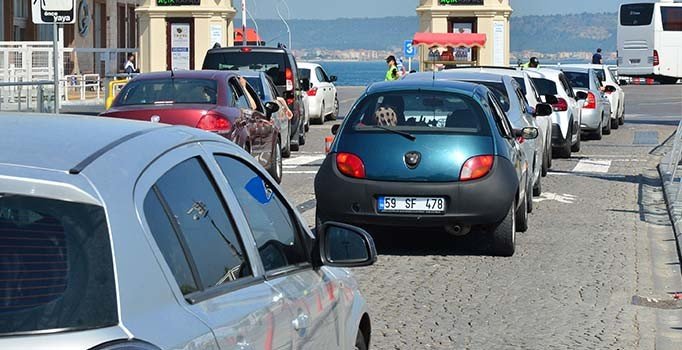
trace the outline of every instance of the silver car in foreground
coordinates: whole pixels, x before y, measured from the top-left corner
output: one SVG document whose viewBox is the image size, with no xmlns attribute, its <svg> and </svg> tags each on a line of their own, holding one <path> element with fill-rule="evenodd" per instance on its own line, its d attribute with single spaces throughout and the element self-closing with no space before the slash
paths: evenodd
<svg viewBox="0 0 682 350">
<path fill-rule="evenodd" d="M 102 118 L 40 115 L 0 115 L 0 342 L 0 349 L 107 349 L 145 350 L 154 349 L 368 349 L 370 337 L 370 321 L 365 301 L 346 267 L 371 265 L 377 259 L 374 243 L 365 231 L 343 224 L 327 223 L 313 234 L 270 176 L 242 149 L 218 136 L 190 128 Z"/>
</svg>

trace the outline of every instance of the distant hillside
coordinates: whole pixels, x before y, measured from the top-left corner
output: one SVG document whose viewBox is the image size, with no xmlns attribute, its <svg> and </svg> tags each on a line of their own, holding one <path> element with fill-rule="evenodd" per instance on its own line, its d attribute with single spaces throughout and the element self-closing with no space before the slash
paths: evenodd
<svg viewBox="0 0 682 350">
<path fill-rule="evenodd" d="M 511 51 L 522 51 L 527 50 L 548 53 L 567 51 L 591 51 L 600 46 L 606 51 L 616 51 L 616 41 L 617 15 L 613 13 L 584 13 L 568 15 L 512 17 L 511 26 Z M 319 48 L 332 50 L 359 49 L 387 50 L 400 48 L 404 39 L 410 39 L 418 29 L 418 17 L 388 17 L 384 18 L 319 20 L 290 20 L 294 48 L 303 49 Z M 262 38 L 272 44 L 288 41 L 284 24 L 278 20 L 259 20 L 258 23 Z"/>
</svg>

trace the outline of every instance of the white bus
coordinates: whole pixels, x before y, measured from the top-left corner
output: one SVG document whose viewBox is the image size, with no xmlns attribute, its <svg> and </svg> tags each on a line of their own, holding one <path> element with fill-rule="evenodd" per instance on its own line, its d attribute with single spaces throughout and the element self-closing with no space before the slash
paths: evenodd
<svg viewBox="0 0 682 350">
<path fill-rule="evenodd" d="M 633 3 L 621 5 L 619 15 L 618 38 L 618 74 L 621 76 L 653 78 L 658 81 L 665 84 L 675 84 L 682 76 L 682 3 L 668 0 L 656 3 Z"/>
</svg>

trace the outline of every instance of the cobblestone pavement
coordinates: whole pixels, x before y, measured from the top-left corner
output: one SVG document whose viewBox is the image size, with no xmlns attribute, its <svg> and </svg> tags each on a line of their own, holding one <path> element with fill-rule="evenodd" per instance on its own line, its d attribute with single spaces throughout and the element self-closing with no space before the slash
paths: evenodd
<svg viewBox="0 0 682 350">
<path fill-rule="evenodd" d="M 582 151 L 570 159 L 556 160 L 549 176 L 543 179 L 543 196 L 536 198 L 529 231 L 517 236 L 517 254 L 511 258 L 488 257 L 481 247 L 486 244 L 474 233 L 464 239 L 455 239 L 440 232 L 412 231 L 371 231 L 377 240 L 380 256 L 377 265 L 355 271 L 370 305 L 373 322 L 372 349 L 627 349 L 682 348 L 682 313 L 678 310 L 661 310 L 631 305 L 634 295 L 670 298 L 669 293 L 679 292 L 679 261 L 670 246 L 675 244 L 660 192 L 660 181 L 655 168 L 662 156 L 653 149 L 669 137 L 682 114 L 682 86 L 627 87 L 627 123 L 601 141 L 584 142 Z M 315 206 L 312 181 L 323 156 L 323 140 L 331 124 L 313 127 L 309 144 L 289 162 L 284 182 L 285 191 L 296 201 L 307 220 L 313 222 Z M 578 163 L 595 162 L 603 165 L 593 172 L 574 172 Z M 341 93 L 352 96 L 360 91 L 347 89 Z M 666 248 L 669 254 L 657 253 Z"/>
</svg>

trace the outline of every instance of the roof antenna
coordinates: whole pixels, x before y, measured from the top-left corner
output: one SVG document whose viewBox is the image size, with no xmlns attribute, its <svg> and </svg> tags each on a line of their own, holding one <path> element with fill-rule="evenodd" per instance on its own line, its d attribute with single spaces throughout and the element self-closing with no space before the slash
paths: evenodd
<svg viewBox="0 0 682 350">
<path fill-rule="evenodd" d="M 171 79 L 174 79 L 175 78 L 174 73 L 174 69 L 170 68 L 172 69 L 170 71 Z"/>
</svg>

